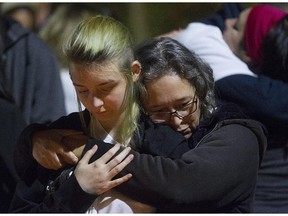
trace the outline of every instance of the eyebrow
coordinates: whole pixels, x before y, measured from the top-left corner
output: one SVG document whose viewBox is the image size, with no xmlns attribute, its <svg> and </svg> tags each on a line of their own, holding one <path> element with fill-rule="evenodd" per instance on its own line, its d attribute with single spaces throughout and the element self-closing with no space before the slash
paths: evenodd
<svg viewBox="0 0 288 216">
<path fill-rule="evenodd" d="M 103 86 L 108 84 L 112 84 L 115 83 L 115 80 L 110 79 L 107 81 L 103 82 L 98 85 L 99 86 Z M 74 82 L 73 83 L 74 86 L 82 87 L 82 85 L 80 84 L 78 84 Z"/>
<path fill-rule="evenodd" d="M 190 100 L 188 101 L 192 101 L 194 99 L 192 98 L 189 96 L 190 97 L 186 97 L 178 99 L 172 102 L 175 103 L 182 103 L 188 99 Z M 156 106 L 151 106 L 150 109 L 164 108 L 166 105 L 154 105 Z"/>
</svg>

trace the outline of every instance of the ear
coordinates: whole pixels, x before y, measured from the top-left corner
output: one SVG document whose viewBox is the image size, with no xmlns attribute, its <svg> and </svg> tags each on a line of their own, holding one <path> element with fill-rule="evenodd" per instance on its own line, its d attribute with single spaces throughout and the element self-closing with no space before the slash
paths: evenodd
<svg viewBox="0 0 288 216">
<path fill-rule="evenodd" d="M 134 82 L 137 81 L 141 72 L 141 66 L 140 62 L 136 60 L 136 61 L 133 62 L 131 66 L 133 80 Z"/>
</svg>

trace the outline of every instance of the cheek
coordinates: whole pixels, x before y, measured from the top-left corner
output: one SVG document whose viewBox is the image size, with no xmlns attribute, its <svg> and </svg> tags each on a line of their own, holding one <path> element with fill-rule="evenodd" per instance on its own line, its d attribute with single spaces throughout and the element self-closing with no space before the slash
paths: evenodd
<svg viewBox="0 0 288 216">
<path fill-rule="evenodd" d="M 225 41 L 231 50 L 236 56 L 240 57 L 241 49 L 242 34 L 239 32 L 232 29 L 224 32 L 223 36 Z"/>
<path fill-rule="evenodd" d="M 198 108 L 196 112 L 191 115 L 190 120 L 190 127 L 191 129 L 195 129 L 199 124 L 200 120 L 200 109 Z"/>
<path fill-rule="evenodd" d="M 121 107 L 125 97 L 125 93 L 123 91 L 119 91 L 117 92 L 113 92 L 115 93 L 106 96 L 103 100 L 104 100 L 105 108 L 108 108 L 112 110 L 117 110 L 121 108 L 119 107 Z"/>
</svg>

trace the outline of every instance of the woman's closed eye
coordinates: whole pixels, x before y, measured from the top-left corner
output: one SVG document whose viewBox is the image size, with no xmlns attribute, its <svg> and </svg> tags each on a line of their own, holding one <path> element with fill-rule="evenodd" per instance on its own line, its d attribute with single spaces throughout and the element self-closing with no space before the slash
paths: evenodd
<svg viewBox="0 0 288 216">
<path fill-rule="evenodd" d="M 104 93 L 108 93 L 114 88 L 108 87 L 104 87 L 106 88 L 101 88 L 100 87 L 99 92 Z"/>
<path fill-rule="evenodd" d="M 76 88 L 77 92 L 80 94 L 84 94 L 90 91 L 87 89 L 82 89 Z"/>
</svg>

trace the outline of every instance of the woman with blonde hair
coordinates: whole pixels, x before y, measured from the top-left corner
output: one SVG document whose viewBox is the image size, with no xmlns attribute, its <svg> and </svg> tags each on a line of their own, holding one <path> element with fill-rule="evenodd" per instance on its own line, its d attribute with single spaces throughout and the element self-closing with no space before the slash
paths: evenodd
<svg viewBox="0 0 288 216">
<path fill-rule="evenodd" d="M 140 73 L 140 64 L 135 59 L 133 52 L 133 42 L 129 31 L 125 26 L 113 18 L 99 15 L 83 21 L 76 28 L 64 47 L 65 54 L 68 58 L 71 78 L 80 102 L 84 105 L 86 109 L 77 113 L 73 113 L 66 117 L 61 118 L 48 127 L 53 128 L 73 128 L 81 131 L 92 140 L 94 147 L 87 151 L 76 166 L 68 169 L 55 171 L 45 169 L 34 161 L 24 161 L 25 156 L 31 159 L 31 153 L 25 148 L 33 148 L 32 143 L 25 143 L 25 139 L 20 138 L 24 144 L 17 149 L 16 158 L 19 170 L 24 173 L 22 180 L 18 185 L 14 199 L 11 205 L 11 212 L 86 212 L 92 212 L 104 213 L 115 206 L 117 212 L 124 212 L 129 213 L 139 211 L 143 212 L 147 211 L 145 204 L 141 210 L 133 209 L 132 205 L 120 198 L 113 201 L 111 205 L 101 205 L 101 199 L 105 203 L 105 192 L 133 177 L 131 173 L 123 176 L 114 178 L 119 172 L 131 162 L 133 155 L 129 154 L 130 148 L 139 149 L 144 145 L 152 146 L 170 142 L 169 150 L 163 156 L 180 157 L 180 152 L 170 149 L 174 145 L 186 151 L 188 147 L 187 143 L 183 136 L 173 131 L 170 127 L 155 125 L 147 118 L 141 115 L 135 94 L 134 83 L 138 78 Z M 99 159 L 91 163 L 88 161 L 97 150 L 97 146 L 93 143 L 101 143 L 101 141 L 115 145 Z M 58 153 L 50 151 L 47 156 L 41 155 L 49 162 L 56 158 Z M 26 130 L 27 131 L 38 125 L 30 125 Z M 124 151 L 119 151 L 121 145 L 125 147 Z M 55 134 L 48 139 L 53 142 Z M 63 153 L 66 146 L 61 146 Z M 65 163 L 58 160 L 56 164 Z M 49 143 L 41 147 L 46 148 Z M 151 150 L 145 152 L 153 154 Z M 115 152 L 120 153 L 114 157 Z M 70 134 L 65 134 L 68 139 Z M 96 198 L 96 204 L 92 205 Z M 150 211 L 150 207 L 146 207 Z"/>
</svg>

